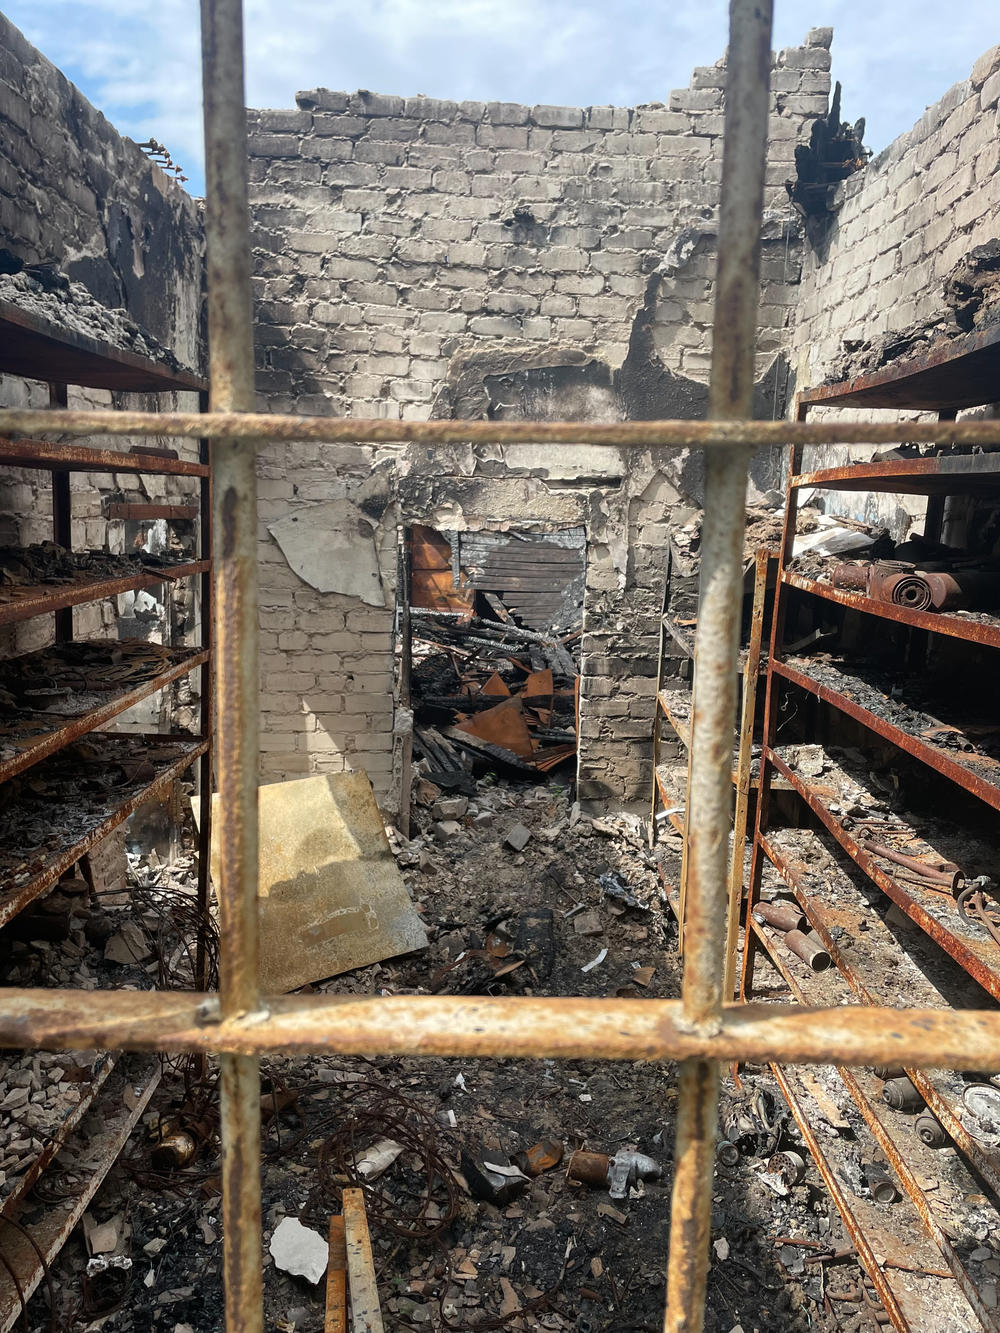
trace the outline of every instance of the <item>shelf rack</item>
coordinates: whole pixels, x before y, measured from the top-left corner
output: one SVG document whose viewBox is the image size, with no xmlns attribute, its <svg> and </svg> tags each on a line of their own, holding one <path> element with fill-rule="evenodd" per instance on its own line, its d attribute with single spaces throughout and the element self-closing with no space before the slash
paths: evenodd
<svg viewBox="0 0 1000 1333">
<path fill-rule="evenodd" d="M 784 699 L 820 701 L 831 719 L 846 718 L 879 748 L 893 747 L 994 810 L 1000 810 L 1000 761 L 943 746 L 923 710 L 908 707 L 845 662 L 791 657 L 783 645 L 790 597 L 809 598 L 856 613 L 875 636 L 884 635 L 887 620 L 912 631 L 911 646 L 932 642 L 934 635 L 986 649 L 1000 648 L 1000 620 L 958 612 L 935 614 L 887 604 L 790 569 L 798 506 L 802 490 L 872 491 L 928 497 L 926 536 L 938 538 L 946 497 L 969 496 L 981 504 L 1000 503 L 1000 453 L 942 453 L 933 457 L 891 458 L 806 472 L 798 446 L 792 452 L 766 680 L 763 751 L 745 922 L 740 998 L 753 997 L 757 962 L 765 956 L 798 1001 L 812 1005 L 863 1004 L 947 1008 L 960 992 L 964 1008 L 1000 1000 L 1000 948 L 981 926 L 963 920 L 950 897 L 911 880 L 894 863 L 865 847 L 838 797 L 847 790 L 881 808 L 880 796 L 866 787 L 864 775 L 828 746 L 822 751 L 819 777 L 802 771 L 794 745 L 778 743 L 778 716 Z M 1000 372 L 1000 329 L 994 327 L 863 378 L 806 391 L 796 400 L 799 421 L 812 409 L 837 406 L 936 411 L 941 421 L 996 399 Z M 881 1101 L 878 1081 L 869 1070 L 838 1070 L 842 1083 L 921 1221 L 924 1240 L 934 1244 L 957 1288 L 955 1297 L 985 1330 L 1000 1330 L 1000 1317 L 981 1298 L 985 1276 L 977 1273 L 970 1252 L 941 1220 L 923 1182 L 940 1172 L 940 1164 Z M 962 1080 L 951 1073 L 907 1070 L 910 1079 L 950 1139 L 949 1168 L 985 1199 L 994 1226 L 1000 1211 L 1000 1174 L 994 1152 L 972 1133 L 960 1111 Z M 765 876 L 781 895 L 794 898 L 833 961 L 830 972 L 812 973 L 753 912 Z M 880 1277 L 858 1208 L 840 1189 L 835 1199 L 895 1328 L 931 1327 L 886 1300 L 884 1270 Z M 774 784 L 779 780 L 794 792 L 806 824 L 789 840 L 772 826 Z M 922 859 L 949 858 L 903 814 L 895 818 L 910 851 Z M 794 1094 L 788 1102 L 814 1155 L 824 1151 Z M 940 973 L 960 978 L 946 998 L 927 978 Z M 891 931 L 882 917 L 895 906 L 899 928 Z M 783 1084 L 795 1079 L 796 1071 L 774 1070 Z M 931 960 L 923 970 L 910 961 L 917 953 Z M 890 978 L 906 976 L 906 988 L 895 987 Z"/>
<path fill-rule="evenodd" d="M 73 717 L 26 714 L 23 731 L 7 737 L 0 782 L 18 782 L 28 770 L 44 779 L 47 765 L 59 764 L 61 752 L 84 737 L 111 760 L 141 750 L 146 766 L 112 793 L 78 793 L 62 809 L 57 799 L 47 806 L 52 833 L 33 860 L 0 833 L 0 926 L 8 923 L 144 803 L 161 795 L 194 764 L 199 764 L 198 902 L 207 911 L 212 773 L 211 547 L 208 444 L 202 441 L 199 462 L 180 459 L 170 450 L 136 447 L 129 451 L 4 438 L 0 440 L 0 467 L 49 471 L 52 478 L 53 540 L 71 550 L 71 473 L 125 473 L 192 478 L 199 490 L 195 504 L 124 507 L 122 518 L 183 518 L 200 522 L 200 555 L 196 559 L 159 566 L 151 562 L 119 577 L 80 578 L 67 583 L 18 588 L 0 601 L 0 626 L 52 615 L 57 645 L 73 638 L 72 608 L 186 578 L 200 580 L 202 639 L 200 646 L 173 652 L 156 676 L 108 692 L 94 707 Z M 129 1060 L 122 1066 L 114 1052 L 97 1055 L 91 1082 L 0 1207 L 0 1333 L 5 1333 L 20 1319 L 22 1302 L 35 1290 L 131 1134 L 159 1080 L 158 1059 Z M 207 408 L 206 382 L 198 375 L 56 326 L 0 301 L 0 372 L 48 383 L 53 406 L 66 405 L 68 385 L 141 393 L 197 392 L 202 410 Z M 194 671 L 200 672 L 200 723 L 198 736 L 107 734 L 100 730 L 136 703 Z M 67 1148 L 80 1165 L 60 1202 L 21 1230 L 19 1220 L 32 1189 Z M 16 789 L 7 823 L 16 836 L 19 806 Z M 198 983 L 203 982 L 203 951 L 199 950 Z"/>
</svg>

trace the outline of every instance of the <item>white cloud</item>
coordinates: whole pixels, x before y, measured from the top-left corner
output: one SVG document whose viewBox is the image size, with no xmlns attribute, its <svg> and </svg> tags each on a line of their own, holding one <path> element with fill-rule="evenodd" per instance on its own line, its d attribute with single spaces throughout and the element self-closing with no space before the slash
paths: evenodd
<svg viewBox="0 0 1000 1333">
<path fill-rule="evenodd" d="M 246 0 L 247 94 L 250 105 L 291 107 L 297 90 L 318 86 L 458 98 L 578 105 L 666 100 L 671 87 L 685 86 L 694 65 L 712 63 L 725 48 L 725 0 L 676 0 L 655 5 L 646 0 L 368 0 L 364 4 L 309 0 Z M 7 0 L 6 13 L 44 53 L 65 71 L 122 131 L 140 140 L 152 135 L 163 141 L 200 186 L 201 130 L 197 0 Z M 1000 38 L 996 0 L 963 0 L 947 9 L 936 0 L 789 0 L 777 4 L 775 45 L 795 45 L 810 26 L 835 26 L 834 75 L 844 82 L 844 116 L 868 118 L 868 140 L 877 150 L 908 127 L 956 81 L 967 75 L 976 56 Z"/>
</svg>

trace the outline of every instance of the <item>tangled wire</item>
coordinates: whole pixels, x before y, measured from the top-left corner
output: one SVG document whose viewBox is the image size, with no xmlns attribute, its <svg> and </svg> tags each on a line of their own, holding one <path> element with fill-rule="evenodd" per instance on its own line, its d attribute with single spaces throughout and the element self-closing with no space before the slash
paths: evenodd
<svg viewBox="0 0 1000 1333">
<path fill-rule="evenodd" d="M 339 1096 L 336 1110 L 309 1131 L 311 1140 L 328 1128 L 330 1132 L 317 1149 L 319 1182 L 311 1194 L 308 1207 L 327 1218 L 344 1185 L 362 1189 L 371 1225 L 409 1240 L 433 1240 L 447 1229 L 459 1212 L 460 1186 L 438 1146 L 438 1126 L 432 1114 L 385 1083 L 372 1079 L 336 1085 Z M 381 1140 L 388 1140 L 402 1149 L 389 1171 L 372 1180 L 361 1164 L 366 1151 Z"/>
</svg>

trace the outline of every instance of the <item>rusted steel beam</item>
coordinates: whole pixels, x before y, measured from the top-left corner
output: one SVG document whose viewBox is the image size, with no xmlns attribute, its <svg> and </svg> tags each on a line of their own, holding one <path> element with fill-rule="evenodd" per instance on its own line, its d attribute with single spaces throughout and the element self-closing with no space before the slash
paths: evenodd
<svg viewBox="0 0 1000 1333">
<path fill-rule="evenodd" d="M 821 486 L 847 490 L 877 489 L 891 493 L 946 493 L 951 489 L 983 486 L 995 490 L 1000 480 L 999 460 L 971 454 L 900 460 L 893 459 L 854 464 L 793 475 L 790 482 L 793 488 Z M 934 431 L 934 444 L 972 443 L 968 430 L 969 422 L 938 422 Z M 878 429 L 873 422 L 865 428 L 869 434 Z M 876 433 L 869 442 L 878 443 L 882 437 Z M 903 423 L 893 423 L 893 429 L 900 429 Z"/>
<path fill-rule="evenodd" d="M 258 837 L 259 708 L 256 455 L 254 443 L 224 435 L 216 437 L 211 451 L 214 640 L 216 668 L 216 768 L 219 794 L 218 813 L 220 952 L 220 1006 L 225 1018 L 236 1021 L 257 1009 L 259 992 Z M 243 48 L 242 0 L 201 0 L 202 51 L 206 168 L 206 260 L 210 397 L 210 408 L 226 413 L 251 413 L 255 404 Z M 260 1161 L 259 1060 L 253 1053 L 223 1054 L 220 1064 L 220 1114 L 222 1149 L 224 1273 L 227 1333 L 263 1333 Z M 207 438 L 208 414 L 196 414 L 197 438 Z"/>
<path fill-rule="evenodd" d="M 185 992 L 88 992 L 85 1008 L 76 990 L 4 988 L 0 993 L 0 1044 L 21 1049 L 114 1049 L 301 1054 L 639 1060 L 704 1060 L 908 1066 L 978 1070 L 1000 1066 L 1000 1010 L 901 1010 L 863 1006 L 825 1010 L 767 1004 L 727 1005 L 715 1031 L 695 1031 L 684 1019 L 680 1001 L 641 999 L 309 996 L 264 998 L 256 1014 L 223 1018 L 217 996 Z"/>
<path fill-rule="evenodd" d="M 848 444 L 891 445 L 902 443 L 980 445 L 1000 445 L 1000 420 L 916 422 L 709 420 L 632 421 L 612 423 L 480 420 L 397 421 L 382 419 L 311 417 L 217 410 L 207 413 L 66 410 L 57 414 L 51 409 L 9 409 L 0 409 L 0 434 L 42 435 L 57 432 L 66 435 L 152 435 L 177 438 L 219 438 L 328 443 L 501 444 L 539 444 L 598 445 L 617 448 L 694 447 L 738 447 L 748 452 L 785 444 L 810 445 Z M 871 477 L 931 475 L 954 487 L 978 477 L 991 478 L 991 485 L 1000 485 L 999 463 L 980 454 L 857 466 L 869 480 L 860 489 L 869 489 Z M 796 485 L 841 485 L 823 472 L 793 477 Z"/>
<path fill-rule="evenodd" d="M 682 1018 L 696 1030 L 710 1032 L 721 1026 L 728 972 L 726 958 L 733 727 L 737 700 L 737 664 L 743 588 L 742 572 L 749 452 L 742 444 L 707 450 L 687 803 L 683 903 L 684 968 L 682 982 Z M 755 347 L 770 80 L 772 0 L 731 0 L 722 180 L 708 417 L 714 422 L 752 419 Z M 697 1333 L 703 1326 L 708 1263 L 720 1071 L 717 1063 L 687 1060 L 681 1068 L 664 1333 Z"/>
<path fill-rule="evenodd" d="M 200 464 L 172 458 L 164 458 L 148 454 L 92 448 L 75 444 L 60 444 L 40 441 L 0 439 L 0 464 L 48 470 L 120 472 L 127 473 L 184 475 L 198 477 L 207 475 L 208 468 Z"/>
<path fill-rule="evenodd" d="M 878 865 L 876 859 L 863 848 L 811 788 L 772 750 L 765 747 L 765 760 L 780 774 L 787 779 L 824 826 L 866 875 L 912 920 L 986 990 L 1000 1001 L 1000 952 L 992 939 L 970 937 L 951 930 L 923 906 L 918 895 Z"/>
<path fill-rule="evenodd" d="M 772 661 L 772 671 L 829 704 L 971 793 L 994 809 L 1000 809 L 1000 763 L 984 756 L 976 756 L 981 761 L 995 766 L 996 782 L 987 781 L 964 764 L 951 757 L 952 752 L 912 735 L 832 688 L 786 662 Z"/>
<path fill-rule="evenodd" d="M 105 513 L 109 520 L 128 521 L 152 521 L 157 520 L 180 521 L 198 521 L 201 506 L 196 502 L 186 504 L 109 502 Z"/>
<path fill-rule="evenodd" d="M 22 590 L 25 595 L 0 603 L 0 627 L 74 606 L 106 599 L 124 592 L 155 587 L 168 580 L 175 581 L 180 578 L 200 574 L 208 569 L 208 562 L 196 561 L 191 563 L 167 565 L 162 577 L 147 573 L 139 573 L 116 579 L 97 580 L 64 585 L 40 585 Z"/>
</svg>

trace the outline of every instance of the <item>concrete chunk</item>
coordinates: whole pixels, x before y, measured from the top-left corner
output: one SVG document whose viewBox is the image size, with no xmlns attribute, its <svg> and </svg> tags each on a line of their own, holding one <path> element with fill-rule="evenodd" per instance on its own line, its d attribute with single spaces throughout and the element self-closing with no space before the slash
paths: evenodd
<svg viewBox="0 0 1000 1333">
<path fill-rule="evenodd" d="M 522 824 L 518 823 L 511 828 L 508 832 L 505 839 L 505 843 L 514 850 L 519 852 L 526 846 L 532 835 L 530 830 Z"/>
<path fill-rule="evenodd" d="M 315 1231 L 305 1227 L 295 1218 L 285 1217 L 273 1233 L 269 1246 L 269 1251 L 277 1267 L 287 1273 L 304 1277 L 313 1284 L 318 1283 L 326 1271 L 329 1255 L 328 1242 Z"/>
</svg>

